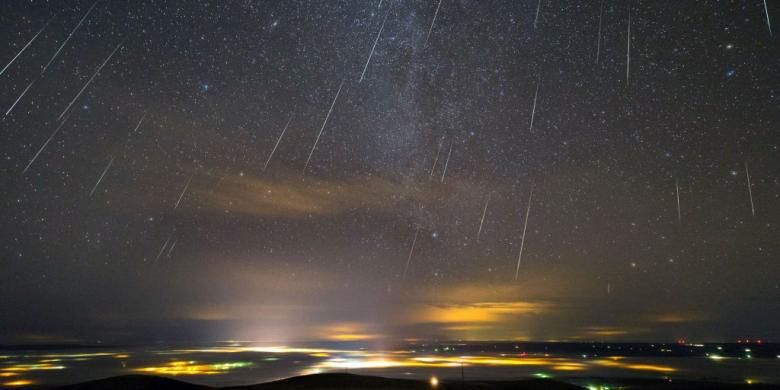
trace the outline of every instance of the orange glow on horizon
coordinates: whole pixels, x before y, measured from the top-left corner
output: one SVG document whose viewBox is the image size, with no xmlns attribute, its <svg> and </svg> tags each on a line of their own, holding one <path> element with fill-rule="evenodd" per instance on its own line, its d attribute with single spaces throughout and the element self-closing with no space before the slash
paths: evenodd
<svg viewBox="0 0 780 390">
<path fill-rule="evenodd" d="M 475 323 L 500 322 L 508 315 L 529 314 L 541 312 L 547 310 L 546 306 L 538 303 L 517 301 L 511 302 L 482 302 L 471 304 L 465 304 L 441 306 L 427 306 L 412 315 L 413 322 L 427 322 L 459 324 L 455 326 L 464 326 L 463 324 Z"/>
<path fill-rule="evenodd" d="M 591 366 L 613 367 L 620 369 L 669 373 L 678 371 L 674 367 L 658 365 L 631 363 L 621 356 L 611 356 L 605 359 L 593 360 L 582 360 L 564 357 L 516 356 L 518 355 L 492 356 L 488 355 L 476 356 L 467 355 L 461 356 L 434 355 L 414 356 L 413 352 L 402 350 L 370 352 L 369 351 L 313 348 L 303 348 L 280 346 L 259 347 L 247 346 L 245 347 L 220 347 L 190 350 L 176 350 L 176 354 L 211 352 L 212 353 L 260 352 L 283 354 L 290 353 L 302 353 L 325 360 L 315 364 L 311 367 L 316 370 L 341 369 L 364 369 L 402 367 L 457 367 L 461 365 L 486 366 L 545 366 L 557 371 L 585 371 Z M 181 373 L 189 371 L 194 373 L 216 371 L 197 365 L 193 368 L 184 369 L 182 363 L 178 363 L 179 368 L 168 366 L 146 368 L 146 372 L 171 373 Z"/>
<path fill-rule="evenodd" d="M 170 375 L 174 376 L 183 375 L 209 375 L 224 374 L 235 369 L 251 366 L 254 363 L 242 362 L 221 363 L 209 364 L 200 364 L 195 361 L 174 361 L 164 365 L 147 367 L 135 369 L 135 371 L 146 373 L 150 373 L 162 375 Z"/>
<path fill-rule="evenodd" d="M 611 360 L 596 360 L 595 363 L 602 366 L 642 371 L 649 371 L 669 373 L 678 371 L 675 368 L 667 366 L 647 364 L 640 364 L 624 363 L 618 360 L 624 359 L 620 357 L 610 357 Z"/>
<path fill-rule="evenodd" d="M 3 386 L 14 387 L 22 386 L 26 386 L 34 384 L 35 382 L 28 380 L 21 379 L 19 380 L 11 381 L 2 383 Z"/>
<path fill-rule="evenodd" d="M 61 365 L 54 365 L 47 363 L 43 363 L 41 364 L 19 364 L 6 367 L 0 368 L 0 371 L 9 372 L 25 372 L 41 370 L 59 370 L 67 368 Z"/>
</svg>

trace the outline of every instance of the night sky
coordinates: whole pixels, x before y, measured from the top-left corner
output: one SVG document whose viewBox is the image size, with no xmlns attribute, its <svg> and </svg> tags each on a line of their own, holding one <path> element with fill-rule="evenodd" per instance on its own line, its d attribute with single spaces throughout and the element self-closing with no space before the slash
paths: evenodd
<svg viewBox="0 0 780 390">
<path fill-rule="evenodd" d="M 0 248 L 0 343 L 131 343 L 247 340 L 289 343 L 333 340 L 388 344 L 410 339 L 468 340 L 660 340 L 731 341 L 741 338 L 780 339 L 780 25 L 780 4 L 775 0 L 714 1 L 568 0 L 175 1 L 81 1 L 4 1 L 0 7 L 0 132 L 2 244 Z"/>
</svg>

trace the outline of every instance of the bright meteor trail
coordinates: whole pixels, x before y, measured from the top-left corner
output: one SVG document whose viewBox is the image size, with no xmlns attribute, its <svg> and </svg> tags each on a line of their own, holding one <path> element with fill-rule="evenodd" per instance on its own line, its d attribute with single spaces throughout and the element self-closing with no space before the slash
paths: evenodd
<svg viewBox="0 0 780 390">
<path fill-rule="evenodd" d="M 675 179 L 675 192 L 676 196 L 677 208 L 678 222 L 681 222 L 681 209 L 680 200 L 679 185 L 677 179 Z"/>
<path fill-rule="evenodd" d="M 529 128 L 529 132 L 533 132 L 533 129 L 535 114 L 537 103 L 539 88 L 541 79 L 540 75 L 537 80 L 533 102 L 531 115 Z"/>
<path fill-rule="evenodd" d="M 195 173 L 193 172 L 190 177 L 186 183 L 175 204 L 174 209 L 174 210 L 178 208 L 180 203 L 184 197 L 193 178 Z"/>
<path fill-rule="evenodd" d="M 35 81 L 36 80 L 31 81 L 28 85 L 14 102 L 8 110 L 6 111 L 5 116 L 9 115 L 22 98 L 32 86 Z"/>
<path fill-rule="evenodd" d="M 626 60 L 626 85 L 629 85 L 630 70 L 630 66 L 631 58 L 630 60 L 631 48 L 631 14 L 630 3 L 629 6 L 628 14 L 627 37 Z"/>
<path fill-rule="evenodd" d="M 404 270 L 402 278 L 405 279 L 412 257 L 419 232 L 420 228 L 417 228 L 414 235 L 413 241 L 411 245 L 406 264 Z"/>
<path fill-rule="evenodd" d="M 0 75 L 2 75 L 15 61 L 37 38 L 48 26 L 55 17 L 51 17 L 46 23 L 27 43 L 10 61 L 1 71 L 0 69 Z"/>
<path fill-rule="evenodd" d="M 534 31 L 537 27 L 537 25 L 540 11 L 541 7 L 542 0 L 538 0 L 538 2 L 534 19 L 533 25 Z"/>
<path fill-rule="evenodd" d="M 369 55 L 361 75 L 359 82 L 362 82 L 374 52 L 379 39 L 384 29 L 385 23 L 390 12 L 390 9 L 388 9 L 378 32 L 374 43 L 372 47 Z"/>
<path fill-rule="evenodd" d="M 336 103 L 341 91 L 344 84 L 344 80 L 343 79 L 328 111 L 320 129 L 314 144 L 309 154 L 303 169 L 304 173 L 308 166 L 312 156 L 316 148 L 320 138 Z"/>
<path fill-rule="evenodd" d="M 442 0 L 439 0 L 431 23 L 427 33 L 425 41 L 423 46 L 425 47 L 426 46 L 430 36 L 435 24 L 435 22 L 441 6 Z"/>
<path fill-rule="evenodd" d="M 514 279 L 517 280 L 519 275 L 519 271 L 522 260 L 523 251 L 524 247 L 524 243 L 526 239 L 526 235 L 531 206 L 531 204 L 533 193 L 533 187 L 531 187 L 528 200 L 526 213 L 524 223 L 520 249 L 518 257 L 518 260 Z"/>
<path fill-rule="evenodd" d="M 293 119 L 293 115 L 291 114 L 287 122 L 284 127 L 282 132 L 277 140 L 277 141 L 267 159 L 262 170 L 265 171 L 281 141 L 284 136 L 286 131 L 290 124 L 292 119 Z"/>
<path fill-rule="evenodd" d="M 479 241 L 484 222 L 490 199 L 490 196 L 488 196 L 485 203 L 483 210 L 482 216 L 481 217 L 477 235 L 477 241 Z"/>
<path fill-rule="evenodd" d="M 58 56 L 62 50 L 89 15 L 95 7 L 101 0 L 97 0 L 88 10 L 80 20 L 73 30 L 70 33 L 63 42 L 58 48 L 47 64 L 42 68 L 41 73 L 42 75 L 51 64 Z"/>
<path fill-rule="evenodd" d="M 111 53 L 96 70 L 87 82 L 70 102 L 59 116 L 57 120 L 60 120 L 91 83 L 120 47 L 122 46 L 123 42 L 120 42 Z"/>
<path fill-rule="evenodd" d="M 770 37 L 772 36 L 772 32 L 771 23 L 770 17 L 767 4 L 767 0 L 765 0 L 763 1 L 766 20 L 766 22 L 767 26 Z"/>
<path fill-rule="evenodd" d="M 443 183 L 444 181 L 447 170 L 451 155 L 454 144 L 452 141 L 447 156 L 440 181 L 440 183 Z"/>
<path fill-rule="evenodd" d="M 429 176 L 429 178 L 432 178 L 432 176 L 436 167 L 437 163 L 439 159 L 440 153 L 442 149 L 443 145 L 443 139 L 439 144 L 431 170 Z"/>
<path fill-rule="evenodd" d="M 113 157 L 112 157 L 102 172 L 96 183 L 92 189 L 89 194 L 90 198 L 92 196 L 99 186 L 101 182 L 113 163 L 114 159 Z"/>
<path fill-rule="evenodd" d="M 745 169 L 747 181 L 747 185 L 752 215 L 755 217 L 755 209 L 752 192 L 752 187 L 750 179 L 750 175 L 748 165 L 746 161 L 745 164 Z"/>
<path fill-rule="evenodd" d="M 133 129 L 132 133 L 133 133 L 137 132 L 147 115 L 147 113 L 145 112 L 138 122 L 134 129 Z"/>
<path fill-rule="evenodd" d="M 600 10 L 599 14 L 598 33 L 597 44 L 597 48 L 595 62 L 597 64 L 599 63 L 599 59 L 601 47 L 602 25 L 604 1 L 606 0 L 601 0 Z"/>
<path fill-rule="evenodd" d="M 43 151 L 57 134 L 60 130 L 68 121 L 68 120 L 72 114 L 72 112 L 63 120 L 59 124 L 39 149 L 34 156 L 25 167 L 22 171 L 22 175 L 24 175 L 30 167 L 36 160 Z"/>
</svg>

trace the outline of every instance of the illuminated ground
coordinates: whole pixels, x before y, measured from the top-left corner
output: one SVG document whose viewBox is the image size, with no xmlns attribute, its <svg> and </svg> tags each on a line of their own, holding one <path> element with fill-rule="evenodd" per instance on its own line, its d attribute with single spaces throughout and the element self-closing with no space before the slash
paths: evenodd
<svg viewBox="0 0 780 390">
<path fill-rule="evenodd" d="M 9 387 L 76 383 L 107 377 L 125 375 L 150 375 L 181 379 L 191 383 L 222 387 L 255 384 L 304 375 L 327 373 L 348 373 L 427 381 L 434 377 L 444 382 L 464 378 L 468 380 L 515 381 L 521 379 L 554 379 L 585 386 L 591 385 L 591 378 L 647 379 L 660 381 L 705 380 L 736 384 L 780 384 L 780 358 L 770 354 L 774 345 L 749 347 L 732 345 L 604 344 L 531 343 L 527 344 L 416 344 L 392 350 L 369 350 L 360 348 L 259 346 L 236 343 L 229 345 L 192 348 L 100 348 L 59 351 L 8 351 L 0 355 L 0 383 Z"/>
</svg>

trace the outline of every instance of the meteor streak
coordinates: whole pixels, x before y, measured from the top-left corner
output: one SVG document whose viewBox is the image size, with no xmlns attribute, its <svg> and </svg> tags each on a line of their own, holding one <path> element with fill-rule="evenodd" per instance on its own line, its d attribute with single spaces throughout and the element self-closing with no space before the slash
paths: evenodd
<svg viewBox="0 0 780 390">
<path fill-rule="evenodd" d="M 43 74 L 60 53 L 63 48 L 67 44 L 74 34 L 79 28 L 95 7 L 99 2 L 101 0 L 97 0 L 89 9 L 81 19 L 74 29 L 70 33 L 59 47 L 47 64 L 42 68 L 41 74 Z"/>
<path fill-rule="evenodd" d="M 404 269 L 403 275 L 403 279 L 405 279 L 412 257 L 414 249 L 418 236 L 420 228 L 416 228 L 415 234 L 413 240 L 408 256 L 405 268 Z"/>
<path fill-rule="evenodd" d="M 490 196 L 488 195 L 487 199 L 484 206 L 482 215 L 479 226 L 477 237 L 477 241 L 479 241 L 483 225 L 485 219 L 486 213 L 490 199 Z"/>
<path fill-rule="evenodd" d="M 24 175 L 30 167 L 36 160 L 42 152 L 65 124 L 68 120 L 72 114 L 72 111 L 56 128 L 50 136 L 39 149 L 34 156 L 23 170 L 21 174 Z"/>
<path fill-rule="evenodd" d="M 171 254 L 177 243 L 177 240 L 174 240 L 174 241 L 169 248 L 168 252 L 166 253 L 166 257 L 170 257 Z"/>
<path fill-rule="evenodd" d="M 291 114 L 286 124 L 283 129 L 283 130 L 276 143 L 267 160 L 265 164 L 264 163 L 263 171 L 265 171 L 273 156 L 283 137 L 293 117 L 293 114 Z"/>
<path fill-rule="evenodd" d="M 771 22 L 769 14 L 766 0 L 764 0 L 763 3 L 764 3 L 764 7 L 766 19 L 766 21 L 770 37 L 774 34 L 772 34 Z"/>
<path fill-rule="evenodd" d="M 527 207 L 525 219 L 524 224 L 520 250 L 517 263 L 515 276 L 515 280 L 517 280 L 519 275 L 519 268 L 520 268 L 526 235 L 528 220 L 530 213 L 531 204 L 533 192 L 533 187 L 531 187 Z"/>
<path fill-rule="evenodd" d="M 166 248 L 169 242 L 172 237 L 172 235 L 168 237 L 168 238 L 164 243 L 154 261 L 157 262 L 162 255 Z"/>
<path fill-rule="evenodd" d="M 630 70 L 630 66 L 631 34 L 631 15 L 630 4 L 629 7 L 628 16 L 627 37 L 627 41 L 626 64 L 626 85 L 628 86 L 629 82 Z"/>
<path fill-rule="evenodd" d="M 147 114 L 146 111 L 141 118 L 132 132 L 133 133 L 135 133 L 139 129 Z"/>
<path fill-rule="evenodd" d="M 178 207 L 183 198 L 186 193 L 189 186 L 194 176 L 194 172 L 193 172 L 187 182 L 180 195 L 175 204 L 174 210 L 176 210 Z"/>
<path fill-rule="evenodd" d="M 439 0 L 438 4 L 436 9 L 430 26 L 424 43 L 424 48 L 427 43 L 431 34 L 433 28 L 440 8 L 442 1 L 443 0 Z"/>
<path fill-rule="evenodd" d="M 370 62 L 374 52 L 379 39 L 381 35 L 385 25 L 388 15 L 389 17 L 390 10 L 388 9 L 381 25 L 380 29 L 377 34 L 376 38 L 369 55 L 360 78 L 359 82 L 362 82 L 364 78 L 367 68 Z"/>
<path fill-rule="evenodd" d="M 681 222 L 681 209 L 680 200 L 679 187 L 677 179 L 675 179 L 675 184 L 676 196 L 677 206 L 678 222 Z"/>
<path fill-rule="evenodd" d="M 437 164 L 441 150 L 443 146 L 443 139 L 442 142 L 439 143 L 439 145 L 434 161 L 433 165 L 430 172 L 429 178 L 432 178 L 433 173 Z"/>
<path fill-rule="evenodd" d="M 595 63 L 598 64 L 599 60 L 600 52 L 601 40 L 602 30 L 603 8 L 604 4 L 604 0 L 601 1 L 601 2 L 599 18 L 598 33 L 597 45 L 597 49 Z"/>
<path fill-rule="evenodd" d="M 446 173 L 452 150 L 454 142 L 452 142 L 447 156 L 441 178 L 440 183 L 443 183 Z"/>
<path fill-rule="evenodd" d="M 113 163 L 114 159 L 113 157 L 112 157 L 102 172 L 99 178 L 94 186 L 90 192 L 89 196 L 91 197 L 94 193 L 98 187 Z"/>
<path fill-rule="evenodd" d="M 9 62 L 1 71 L 0 69 L 0 75 L 2 75 L 15 61 L 37 38 L 47 27 L 54 18 L 55 17 L 51 17 L 46 23 L 26 44 Z"/>
<path fill-rule="evenodd" d="M 538 95 L 540 83 L 541 76 L 539 76 L 537 82 L 533 103 L 531 116 L 529 130 L 531 132 L 533 132 L 533 127 L 535 115 L 535 112 L 537 104 Z"/>
<path fill-rule="evenodd" d="M 534 29 L 535 30 L 537 26 L 538 19 L 540 11 L 542 0 L 539 0 L 537 6 L 536 12 L 533 25 Z"/>
<path fill-rule="evenodd" d="M 18 103 L 31 87 L 35 81 L 34 79 L 23 91 L 20 95 L 6 112 L 4 116 L 8 116 L 14 108 Z"/>
<path fill-rule="evenodd" d="M 755 216 L 755 210 L 752 192 L 752 187 L 750 179 L 749 171 L 747 162 L 745 162 L 745 169 L 746 173 L 748 190 L 751 208 L 752 215 Z"/>
<path fill-rule="evenodd" d="M 316 148 L 323 131 L 331 114 L 344 84 L 344 79 L 342 81 L 332 103 L 324 120 L 320 130 L 313 146 L 310 152 L 304 167 L 303 171 L 305 172 L 308 166 L 314 151 Z"/>
<path fill-rule="evenodd" d="M 63 111 L 57 119 L 60 120 L 90 84 L 100 72 L 102 69 L 112 57 L 125 41 L 121 41 L 111 53 L 97 69 L 87 82 L 71 101 Z"/>
</svg>

